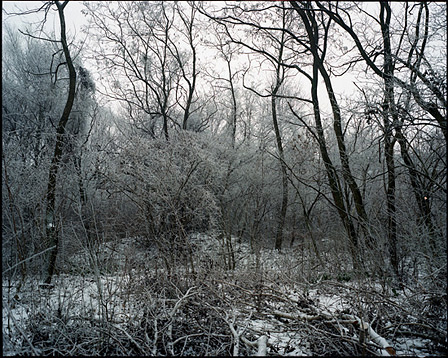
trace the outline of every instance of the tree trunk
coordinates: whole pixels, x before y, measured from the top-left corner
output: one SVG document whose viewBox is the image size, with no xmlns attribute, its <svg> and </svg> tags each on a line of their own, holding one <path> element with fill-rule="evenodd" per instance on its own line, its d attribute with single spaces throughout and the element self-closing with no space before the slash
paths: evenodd
<svg viewBox="0 0 448 358">
<path fill-rule="evenodd" d="M 396 182 L 395 175 L 394 152 L 394 146 L 395 140 L 390 139 L 393 135 L 390 120 L 391 117 L 393 122 L 397 123 L 398 119 L 394 97 L 393 79 L 394 73 L 394 65 L 393 65 L 389 32 L 390 17 L 391 15 L 389 7 L 385 8 L 385 4 L 382 1 L 381 5 L 380 18 L 384 47 L 384 71 L 385 75 L 384 80 L 385 87 L 384 91 L 385 95 L 383 108 L 384 136 L 385 156 L 388 176 L 386 194 L 388 226 L 388 240 L 390 261 L 394 274 L 398 276 L 397 236 L 395 196 L 395 190 Z M 387 13 L 385 18 L 385 9 Z"/>
<path fill-rule="evenodd" d="M 349 214 L 344 202 L 342 189 L 338 174 L 331 160 L 327 148 L 320 113 L 317 86 L 318 88 L 318 81 L 319 69 L 321 65 L 321 61 L 318 54 L 318 39 L 316 31 L 312 27 L 309 21 L 307 13 L 301 9 L 295 0 L 290 2 L 299 14 L 305 26 L 307 32 L 311 50 L 313 54 L 313 74 L 311 80 L 311 90 L 316 128 L 319 144 L 320 151 L 325 167 L 327 176 L 335 206 L 348 236 L 350 249 L 355 270 L 359 268 L 359 260 L 358 255 L 359 247 L 358 236 L 352 219 Z"/>
<path fill-rule="evenodd" d="M 333 89 L 330 77 L 324 66 L 323 60 L 326 52 L 324 51 L 321 59 L 319 56 L 318 49 L 318 27 L 314 16 L 314 12 L 307 11 L 305 16 L 310 20 L 309 28 L 314 36 L 311 42 L 311 47 L 313 55 L 317 60 L 316 63 L 319 69 L 319 72 L 324 80 L 325 85 L 332 109 L 333 117 L 333 129 L 335 133 L 342 167 L 342 174 L 345 181 L 347 183 L 354 201 L 358 220 L 369 248 L 375 247 L 369 234 L 367 225 L 368 221 L 367 215 L 362 197 L 361 192 L 351 171 L 348 154 L 347 153 L 342 126 L 342 120 L 340 108 Z M 326 43 L 328 42 L 327 33 L 324 34 L 324 47 L 326 47 Z"/>
<path fill-rule="evenodd" d="M 68 2 L 61 3 L 57 0 L 55 3 L 57 7 L 58 11 L 61 28 L 61 41 L 69 73 L 69 91 L 67 101 L 57 127 L 55 148 L 49 172 L 49 176 L 46 197 L 47 201 L 46 208 L 46 217 L 45 219 L 47 244 L 48 248 L 52 248 L 50 251 L 48 262 L 46 269 L 47 273 L 44 282 L 50 284 L 54 273 L 59 243 L 59 228 L 56 222 L 55 202 L 56 192 L 57 176 L 63 150 L 65 129 L 74 102 L 76 81 L 76 72 L 70 54 L 66 38 L 66 29 L 65 24 L 64 9 Z"/>
<path fill-rule="evenodd" d="M 227 60 L 228 69 L 229 75 L 229 80 L 231 93 L 232 101 L 232 109 L 231 128 L 231 132 L 232 148 L 236 147 L 235 146 L 236 136 L 237 112 L 237 107 L 236 96 L 234 87 L 233 82 L 233 76 L 231 70 L 230 60 Z"/>
<path fill-rule="evenodd" d="M 275 242 L 275 249 L 281 250 L 283 239 L 283 232 L 286 215 L 287 211 L 288 201 L 288 186 L 287 169 L 285 163 L 283 148 L 280 131 L 279 130 L 277 118 L 276 101 L 275 94 L 273 94 L 272 99 L 272 114 L 277 144 L 277 149 L 278 149 L 282 175 L 282 202 L 278 220 Z"/>
<path fill-rule="evenodd" d="M 325 82 L 327 93 L 329 97 L 333 113 L 333 128 L 336 136 L 342 168 L 342 174 L 352 194 L 359 223 L 362 229 L 368 245 L 371 248 L 375 247 L 369 234 L 367 226 L 368 221 L 364 203 L 362 197 L 361 192 L 351 171 L 348 154 L 346 149 L 342 127 L 342 120 L 339 107 L 332 87 L 330 78 L 321 61 L 320 64 L 320 72 Z"/>
<path fill-rule="evenodd" d="M 400 152 L 403 160 L 408 170 L 411 185 L 417 205 L 418 214 L 417 217 L 417 222 L 419 226 L 425 227 L 429 236 L 431 249 L 435 252 L 436 248 L 436 229 L 433 223 L 431 215 L 430 199 L 428 194 L 423 187 L 421 178 L 417 169 L 409 154 L 409 152 L 406 140 L 401 130 L 401 126 L 399 124 L 395 126 L 395 136 L 400 146 Z"/>
<path fill-rule="evenodd" d="M 188 37 L 189 43 L 192 53 L 192 80 L 190 81 L 186 75 L 184 71 L 183 74 L 184 78 L 188 85 L 188 96 L 187 101 L 184 112 L 184 116 L 182 124 L 182 129 L 185 130 L 187 129 L 188 121 L 190 114 L 190 109 L 193 102 L 193 98 L 196 86 L 196 82 L 198 73 L 197 74 L 196 66 L 197 60 L 196 49 L 193 42 L 194 37 L 193 34 L 193 20 L 194 18 L 192 14 L 191 22 L 187 24 L 186 20 L 183 20 L 186 26 L 188 33 Z"/>
<path fill-rule="evenodd" d="M 283 233 L 288 203 L 288 183 L 287 170 L 284 155 L 282 140 L 280 130 L 278 124 L 276 101 L 276 96 L 284 79 L 284 73 L 281 64 L 283 55 L 284 39 L 285 34 L 283 31 L 281 39 L 276 71 L 276 81 L 274 89 L 272 93 L 271 102 L 272 116 L 276 139 L 278 153 L 280 162 L 282 177 L 282 202 L 279 214 L 276 233 L 275 244 L 275 249 L 281 250 L 283 239 Z M 283 21 L 285 14 L 283 11 Z"/>
<path fill-rule="evenodd" d="M 392 134 L 392 130 L 387 113 L 383 113 L 383 119 L 385 131 L 384 138 L 385 157 L 387 169 L 387 179 L 386 196 L 387 210 L 388 232 L 388 240 L 390 261 L 394 274 L 398 277 L 398 264 L 397 241 L 396 202 L 395 192 L 396 182 L 395 170 L 394 151 L 394 146 L 395 140 L 391 139 Z"/>
</svg>

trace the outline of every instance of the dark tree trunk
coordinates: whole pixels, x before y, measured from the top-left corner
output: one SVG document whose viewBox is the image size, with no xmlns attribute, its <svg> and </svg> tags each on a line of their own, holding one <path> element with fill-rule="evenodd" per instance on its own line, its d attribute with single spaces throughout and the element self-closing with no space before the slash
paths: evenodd
<svg viewBox="0 0 448 358">
<path fill-rule="evenodd" d="M 46 235 L 48 248 L 51 248 L 47 265 L 45 283 L 50 284 L 54 273 L 59 243 L 59 228 L 56 222 L 55 202 L 56 194 L 57 175 L 63 151 L 65 128 L 69 118 L 74 101 L 76 82 L 76 72 L 71 57 L 66 38 L 66 30 L 64 13 L 64 9 L 68 2 L 67 0 L 61 4 L 59 1 L 55 1 L 58 11 L 61 29 L 61 41 L 69 73 L 69 91 L 67 101 L 57 127 L 55 148 L 49 172 L 49 176 L 46 197 L 47 201 L 46 208 Z"/>
<path fill-rule="evenodd" d="M 384 92 L 385 95 L 383 107 L 384 139 L 386 165 L 387 167 L 387 182 L 386 195 L 387 207 L 388 229 L 388 241 L 390 262 L 395 275 L 398 276 L 397 232 L 396 215 L 395 192 L 396 183 L 394 157 L 394 144 L 391 121 L 397 123 L 397 115 L 394 96 L 393 80 L 394 72 L 394 67 L 392 57 L 389 30 L 390 19 L 391 15 L 390 9 L 383 1 L 381 4 L 380 19 L 384 48 L 384 71 L 385 75 L 384 80 L 385 87 Z"/>
<path fill-rule="evenodd" d="M 360 264 L 358 255 L 359 251 L 358 235 L 351 217 L 349 214 L 344 202 L 344 198 L 342 188 L 338 174 L 330 158 L 327 148 L 320 113 L 318 94 L 318 77 L 320 68 L 322 65 L 318 52 L 318 35 L 314 26 L 310 23 L 309 16 L 311 16 L 294 1 L 290 1 L 300 16 L 305 26 L 310 44 L 310 48 L 313 54 L 313 71 L 311 87 L 312 100 L 314 105 L 314 113 L 316 128 L 319 144 L 320 151 L 326 170 L 327 176 L 335 206 L 348 236 L 350 248 L 352 256 L 354 268 L 358 269 Z"/>
<path fill-rule="evenodd" d="M 194 37 L 193 34 L 193 21 L 194 17 L 192 16 L 191 20 L 188 24 L 185 19 L 183 20 L 185 24 L 188 31 L 189 44 L 192 52 L 192 77 L 191 82 L 183 71 L 183 76 L 186 81 L 188 85 L 188 96 L 187 101 L 184 112 L 184 116 L 182 124 L 182 129 L 185 130 L 187 129 L 189 116 L 190 116 L 191 106 L 193 102 L 193 98 L 196 87 L 196 82 L 198 73 L 196 68 L 197 60 L 196 49 L 193 42 Z"/>
<path fill-rule="evenodd" d="M 236 96 L 234 87 L 233 82 L 233 77 L 231 69 L 230 60 L 227 60 L 228 69 L 229 75 L 229 80 L 231 93 L 232 101 L 232 108 L 231 129 L 231 133 L 232 147 L 236 146 L 235 145 L 236 137 L 237 113 L 237 107 Z"/>
<path fill-rule="evenodd" d="M 287 169 L 285 163 L 283 148 L 280 131 L 278 125 L 276 103 L 275 93 L 272 98 L 272 114 L 277 144 L 277 149 L 278 149 L 282 175 L 282 202 L 278 220 L 275 242 L 275 249 L 281 250 L 283 239 L 283 232 L 286 215 L 287 211 L 288 201 L 288 184 Z"/>
<path fill-rule="evenodd" d="M 284 78 L 281 64 L 283 55 L 284 39 L 284 32 L 282 32 L 282 37 L 280 41 L 280 45 L 278 58 L 276 72 L 276 81 L 274 89 L 272 93 L 271 101 L 272 117 L 280 163 L 282 176 L 282 201 L 278 219 L 275 241 L 275 249 L 281 250 L 283 241 L 283 233 L 287 210 L 288 202 L 288 178 L 281 135 L 278 123 L 276 102 L 277 98 L 276 97 Z M 283 21 L 285 20 L 283 16 Z M 283 12 L 284 16 L 285 12 Z"/>
<path fill-rule="evenodd" d="M 324 66 L 323 59 L 325 55 L 325 49 L 323 52 L 322 58 L 319 57 L 318 51 L 317 40 L 318 26 L 316 22 L 314 12 L 309 11 L 306 13 L 310 23 L 310 29 L 313 29 L 313 32 L 316 39 L 311 47 L 314 56 L 318 59 L 317 64 L 321 75 L 324 81 L 332 110 L 333 116 L 333 127 L 336 137 L 342 168 L 342 174 L 345 181 L 348 185 L 351 194 L 353 198 L 358 219 L 369 248 L 373 248 L 374 244 L 368 232 L 367 223 L 368 225 L 368 220 L 361 192 L 351 171 L 349 160 L 345 144 L 344 136 L 342 128 L 342 119 L 339 105 L 335 96 L 330 77 Z M 324 49 L 328 40 L 327 33 L 324 34 Z"/>
</svg>

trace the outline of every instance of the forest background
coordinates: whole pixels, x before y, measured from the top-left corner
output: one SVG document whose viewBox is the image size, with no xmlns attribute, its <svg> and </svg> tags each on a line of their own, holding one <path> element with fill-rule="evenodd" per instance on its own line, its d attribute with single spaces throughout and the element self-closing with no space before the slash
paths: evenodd
<svg viewBox="0 0 448 358">
<path fill-rule="evenodd" d="M 164 305 L 174 300 L 165 328 L 151 328 L 147 348 L 121 331 L 119 339 L 128 340 L 118 353 L 179 353 L 185 328 L 180 327 L 173 337 L 173 326 L 179 306 L 200 293 L 191 289 L 203 281 L 222 280 L 221 289 L 238 286 L 252 290 L 252 300 L 261 299 L 268 281 L 280 286 L 284 294 L 299 287 L 302 293 L 327 282 L 368 284 L 370 296 L 377 294 L 378 284 L 387 299 L 411 289 L 413 300 L 406 299 L 408 312 L 424 310 L 414 333 L 426 336 L 434 352 L 446 348 L 446 331 L 439 327 L 446 321 L 446 77 L 446 3 L 258 2 L 43 2 L 27 11 L 17 3 L 3 3 L 2 68 L 2 279 L 8 290 L 3 303 L 10 315 L 25 287 L 55 290 L 61 277 L 95 276 L 98 307 L 103 325 L 115 319 L 107 305 L 105 275 L 128 277 L 126 292 L 164 295 Z M 239 342 L 253 348 L 234 326 L 239 321 L 214 301 L 219 348 L 210 343 L 207 352 L 238 353 Z M 50 336 L 37 339 L 30 316 L 25 327 L 17 324 L 21 331 L 33 329 L 34 342 L 26 332 L 18 344 L 11 328 L 7 333 L 7 348 L 17 352 L 61 348 Z M 109 354 L 111 332 L 91 349 Z M 339 354 L 351 354 L 362 347 L 361 338 L 349 348 L 333 345 Z M 118 246 L 126 242 L 125 255 L 117 257 Z M 149 311 L 147 307 L 137 314 L 142 323 Z M 46 320 L 53 322 L 53 311 L 46 307 Z M 205 354 L 194 344 L 190 353 Z M 308 353 L 320 351 L 316 341 Z M 157 283 L 140 282 L 140 275 Z M 74 328 L 65 322 L 68 337 Z M 207 334 L 200 330 L 190 338 Z"/>
</svg>

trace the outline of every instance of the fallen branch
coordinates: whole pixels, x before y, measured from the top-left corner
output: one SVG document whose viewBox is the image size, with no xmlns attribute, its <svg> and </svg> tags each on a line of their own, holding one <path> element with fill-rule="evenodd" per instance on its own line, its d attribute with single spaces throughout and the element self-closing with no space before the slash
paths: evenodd
<svg viewBox="0 0 448 358">
<path fill-rule="evenodd" d="M 197 287 L 193 286 L 191 286 L 183 296 L 179 298 L 175 305 L 169 314 L 170 318 L 169 325 L 168 323 L 167 330 L 167 334 L 169 338 L 169 342 L 167 343 L 168 349 L 169 350 L 171 355 L 174 355 L 174 344 L 172 335 L 173 329 L 173 325 L 174 317 L 177 311 L 180 307 L 184 300 L 196 294 L 195 292 L 191 293 L 189 293 Z"/>
<path fill-rule="evenodd" d="M 369 323 L 363 321 L 359 318 L 351 315 L 344 315 L 341 317 L 345 320 L 338 323 L 351 323 L 359 326 L 362 331 L 361 333 L 367 335 L 371 341 L 381 349 L 384 355 L 396 355 L 395 351 L 391 345 L 387 341 L 387 340 L 374 331 Z M 285 318 L 293 320 L 303 320 L 308 322 L 320 319 L 324 319 L 334 321 L 332 316 L 325 312 L 321 312 L 316 315 L 310 315 L 300 312 L 294 314 L 278 311 L 277 310 L 272 313 L 276 316 Z"/>
<path fill-rule="evenodd" d="M 404 335 L 412 337 L 419 337 L 433 341 L 445 346 L 448 347 L 448 343 L 446 340 L 446 335 L 437 337 L 438 336 L 434 336 L 420 332 L 414 331 L 403 330 L 399 330 L 395 332 L 401 334 L 399 335 Z"/>
<path fill-rule="evenodd" d="M 387 340 L 374 331 L 369 323 L 363 321 L 359 318 L 354 316 L 348 315 L 344 315 L 343 318 L 345 319 L 352 320 L 352 323 L 359 326 L 361 330 L 365 331 L 368 335 L 371 341 L 381 348 L 383 351 L 383 355 L 385 354 L 395 356 L 396 354 L 394 349 L 387 341 Z"/>
<path fill-rule="evenodd" d="M 117 325 L 111 325 L 115 328 L 124 333 L 129 340 L 139 349 L 141 354 L 144 354 L 145 352 L 145 351 L 141 346 L 126 330 L 122 328 Z"/>
<path fill-rule="evenodd" d="M 267 336 L 263 335 L 256 340 L 257 341 L 252 342 L 245 338 L 246 337 L 241 336 L 241 341 L 247 345 L 257 349 L 256 357 L 257 356 L 266 356 L 267 348 Z"/>
<path fill-rule="evenodd" d="M 226 314 L 226 318 L 224 319 L 228 325 L 230 329 L 234 339 L 233 356 L 238 356 L 239 354 L 239 345 L 240 335 L 236 330 L 234 326 L 235 318 L 236 320 L 235 313 L 232 313 L 232 321 L 230 321 L 227 312 Z"/>
<path fill-rule="evenodd" d="M 311 321 L 321 319 L 331 319 L 333 318 L 330 314 L 323 312 L 317 315 L 310 315 L 300 312 L 299 312 L 295 314 L 278 311 L 277 310 L 272 313 L 276 316 L 285 318 L 293 320 L 298 320 Z"/>
</svg>

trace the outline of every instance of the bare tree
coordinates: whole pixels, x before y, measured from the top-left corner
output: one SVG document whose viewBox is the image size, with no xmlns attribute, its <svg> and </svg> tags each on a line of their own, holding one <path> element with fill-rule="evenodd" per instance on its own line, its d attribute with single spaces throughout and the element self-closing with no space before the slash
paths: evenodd
<svg viewBox="0 0 448 358">
<path fill-rule="evenodd" d="M 283 241 L 283 234 L 288 205 L 288 180 L 287 167 L 285 162 L 284 147 L 282 140 L 282 136 L 279 124 L 279 112 L 277 105 L 279 99 L 283 98 L 280 92 L 282 86 L 285 81 L 286 73 L 286 69 L 282 65 L 284 56 L 285 44 L 288 41 L 286 32 L 282 31 L 280 35 L 280 39 L 275 39 L 269 31 L 263 32 L 266 36 L 263 46 L 257 48 L 241 41 L 236 40 L 226 26 L 226 31 L 229 37 L 236 43 L 260 54 L 265 56 L 268 61 L 274 68 L 275 77 L 271 86 L 270 93 L 265 95 L 255 89 L 243 84 L 245 88 L 253 92 L 262 98 L 266 97 L 270 97 L 271 113 L 275 136 L 279 162 L 282 175 L 282 197 L 281 206 L 278 215 L 277 227 L 275 237 L 275 249 L 281 250 Z M 286 28 L 288 20 L 289 21 L 287 10 L 284 8 L 280 9 L 278 17 L 282 24 L 282 28 Z M 266 55 L 266 51 L 259 48 L 272 48 L 276 52 Z"/>
<path fill-rule="evenodd" d="M 56 143 L 50 169 L 48 183 L 46 198 L 47 198 L 46 217 L 45 223 L 46 229 L 46 234 L 48 242 L 48 247 L 52 248 L 50 252 L 46 277 L 44 281 L 46 284 L 50 284 L 55 270 L 56 260 L 58 252 L 59 239 L 58 232 L 57 214 L 55 208 L 57 177 L 59 166 L 63 152 L 65 128 L 69 120 L 75 97 L 76 83 L 76 73 L 71 56 L 66 36 L 66 30 L 64 10 L 69 1 L 62 2 L 56 1 L 55 4 L 57 8 L 58 12 L 61 29 L 61 39 L 60 39 L 69 73 L 69 90 L 67 100 L 61 117 L 58 123 L 56 131 Z"/>
<path fill-rule="evenodd" d="M 99 60 L 102 71 L 111 74 L 107 88 L 102 90 L 105 95 L 122 103 L 133 120 L 135 125 L 152 137 L 156 136 L 157 121 L 161 119 L 163 136 L 168 139 L 168 131 L 170 126 L 188 129 L 190 116 L 200 109 L 201 105 L 197 104 L 198 57 L 197 53 L 198 37 L 196 26 L 196 5 L 188 3 L 172 4 L 168 2 L 150 3 L 133 3 L 121 2 L 110 4 L 87 4 L 87 12 L 92 21 L 92 26 L 99 31 L 98 41 L 99 47 L 92 55 Z M 177 118 L 179 113 L 182 119 Z"/>
<path fill-rule="evenodd" d="M 230 134 L 231 141 L 233 149 L 235 146 L 238 115 L 238 107 L 236 85 L 236 80 L 240 71 L 232 69 L 232 62 L 234 62 L 238 54 L 238 47 L 227 41 L 223 28 L 217 25 L 213 27 L 214 33 L 213 31 L 214 38 L 213 42 L 209 43 L 209 46 L 217 50 L 219 58 L 224 61 L 224 65 L 226 69 L 227 75 L 226 77 L 221 76 L 221 74 L 214 74 L 207 70 L 207 75 L 212 78 L 213 81 L 223 81 L 226 85 L 221 85 L 215 84 L 215 87 L 225 89 L 229 92 L 230 98 L 230 115 L 227 123 L 227 127 Z"/>
<path fill-rule="evenodd" d="M 317 65 L 321 76 L 323 77 L 333 114 L 333 128 L 336 136 L 342 168 L 342 174 L 349 187 L 354 199 L 356 211 L 358 215 L 358 220 L 366 236 L 368 245 L 372 248 L 372 244 L 368 235 L 367 225 L 368 219 L 360 190 L 351 170 L 348 156 L 344 139 L 344 134 L 342 128 L 342 120 L 341 111 L 336 98 L 329 74 L 324 65 L 325 54 L 328 43 L 328 33 L 329 23 L 322 25 L 324 33 L 322 48 L 319 48 L 319 42 L 318 25 L 316 19 L 316 15 L 312 8 L 307 6 L 303 8 L 299 6 L 296 2 L 291 2 L 294 8 L 299 14 L 305 26 L 308 36 L 310 49 L 315 60 L 314 65 Z"/>
<path fill-rule="evenodd" d="M 277 112 L 277 99 L 276 97 L 284 79 L 285 73 L 284 74 L 285 69 L 281 65 L 283 58 L 283 50 L 285 39 L 285 33 L 282 31 L 282 37 L 280 41 L 280 47 L 278 52 L 278 56 L 275 73 L 276 73 L 276 78 L 272 93 L 271 103 L 272 109 L 272 117 L 276 140 L 282 175 L 282 202 L 278 222 L 275 243 L 275 247 L 277 250 L 281 250 L 283 239 L 283 232 L 287 210 L 288 204 L 288 177 L 281 135 L 278 123 Z M 284 9 L 282 15 L 283 26 L 285 26 L 286 18 L 286 12 Z"/>
<path fill-rule="evenodd" d="M 328 24 L 319 24 L 312 9 L 293 3 L 293 9 L 299 14 L 305 29 L 305 40 L 302 33 L 296 28 L 282 28 L 273 23 L 259 24 L 252 19 L 234 15 L 238 13 L 243 14 L 247 10 L 248 15 L 258 11 L 267 11 L 281 7 L 277 5 L 268 5 L 259 9 L 252 8 L 249 10 L 237 5 L 227 9 L 227 13 L 220 16 L 209 16 L 221 23 L 235 24 L 250 27 L 258 31 L 276 32 L 281 35 L 282 31 L 286 33 L 294 40 L 296 47 L 289 45 L 289 49 L 295 56 L 288 54 L 288 61 L 284 60 L 280 62 L 282 67 L 295 69 L 311 82 L 311 99 L 290 96 L 289 98 L 312 104 L 315 118 L 316 133 L 307 125 L 318 142 L 326 169 L 335 207 L 336 207 L 350 239 L 350 244 L 354 261 L 358 263 L 358 250 L 359 238 L 353 219 L 345 202 L 344 191 L 335 166 L 330 158 L 326 141 L 322 122 L 317 89 L 319 75 L 323 76 L 333 112 L 333 128 L 336 135 L 340 158 L 343 167 L 342 172 L 343 177 L 349 188 L 352 196 L 354 198 L 358 221 L 366 238 L 368 238 L 367 217 L 361 194 L 350 167 L 349 160 L 345 146 L 340 109 L 336 100 L 329 75 L 324 65 L 326 50 L 328 43 Z M 228 30 L 227 35 L 236 43 L 245 46 L 266 56 L 275 63 L 279 62 L 277 58 L 264 49 L 257 49 L 232 35 Z M 297 60 L 297 53 L 312 55 L 312 75 L 305 69 L 307 65 L 298 65 L 304 61 Z M 303 123 L 303 121 L 291 106 L 292 113 Z M 320 35 L 319 31 L 323 31 L 323 42 L 319 44 Z"/>
<path fill-rule="evenodd" d="M 194 110 L 198 110 L 192 107 L 195 102 L 196 88 L 197 80 L 199 73 L 198 69 L 197 48 L 197 32 L 195 24 L 195 20 L 197 9 L 193 2 L 192 4 L 188 3 L 187 9 L 182 9 L 182 3 L 176 3 L 176 11 L 182 23 L 183 27 L 178 29 L 178 33 L 184 35 L 190 51 L 189 56 L 183 51 L 179 47 L 176 43 L 173 38 L 170 38 L 170 51 L 178 63 L 182 76 L 181 76 L 186 84 L 186 88 L 180 85 L 177 88 L 177 92 L 184 93 L 185 98 L 182 104 L 178 98 L 178 100 L 183 112 L 182 129 L 186 130 L 188 127 L 188 120 Z M 187 62 L 191 62 L 190 70 L 188 70 Z M 189 7 L 189 15 L 187 12 Z"/>
<path fill-rule="evenodd" d="M 446 93 L 446 85 L 442 74 L 432 68 L 431 62 L 427 57 L 425 52 L 427 40 L 428 21 L 429 13 L 427 3 L 421 3 L 419 9 L 417 22 L 415 25 L 416 36 L 409 49 L 407 58 L 399 57 L 399 53 L 392 54 L 393 60 L 404 64 L 413 74 L 410 82 L 406 82 L 397 76 L 393 75 L 392 78 L 395 84 L 410 92 L 418 105 L 434 119 L 436 120 L 443 134 L 447 139 L 446 119 L 443 112 L 446 110 Z M 383 78 L 387 76 L 375 62 L 379 51 L 373 46 L 373 52 L 368 54 L 368 49 L 372 44 L 363 44 L 353 27 L 353 23 L 350 14 L 345 10 L 337 6 L 335 7 L 331 6 L 327 7 L 317 1 L 317 6 L 327 14 L 350 35 L 363 59 L 374 72 L 374 73 Z M 421 92 L 415 84 L 418 77 L 421 83 L 432 95 L 429 100 L 425 99 Z M 405 5 L 404 20 L 404 30 L 409 26 L 407 17 L 410 10 L 409 5 Z M 421 23 L 423 10 L 426 14 L 426 21 L 423 30 L 427 35 L 422 34 Z M 382 3 L 383 11 L 391 12 L 390 6 Z M 420 67 L 423 62 L 428 69 L 422 72 Z"/>
<path fill-rule="evenodd" d="M 419 224 L 424 226 L 429 234 L 434 251 L 436 233 L 441 231 L 434 228 L 430 206 L 430 198 L 425 183 L 429 177 L 425 172 L 427 168 L 419 170 L 411 155 L 412 148 L 404 132 L 405 128 L 415 126 L 416 122 L 411 114 L 410 103 L 412 97 L 422 112 L 433 118 L 437 124 L 435 128 L 440 129 L 446 141 L 446 82 L 441 75 L 444 67 L 434 70 L 434 63 L 427 51 L 428 43 L 435 34 L 430 34 L 430 6 L 425 2 L 415 5 L 418 9 L 416 17 L 411 21 L 411 7 L 407 4 L 402 6 L 403 11 L 400 16 L 404 17 L 399 29 L 392 28 L 392 20 L 394 11 L 390 4 L 384 2 L 380 2 L 380 18 L 378 22 L 382 36 L 380 51 L 373 43 L 364 42 L 360 39 L 349 11 L 339 6 L 326 6 L 320 2 L 316 4 L 352 38 L 359 53 L 364 61 L 373 72 L 384 81 L 384 102 L 381 109 L 371 109 L 371 113 L 382 113 L 384 119 L 385 143 L 386 158 L 388 167 L 388 186 L 387 193 L 389 224 L 389 242 L 392 267 L 397 271 L 398 260 L 396 250 L 395 200 L 394 195 L 395 180 L 393 154 L 394 143 L 399 143 L 401 157 L 407 169 L 417 208 Z M 400 88 L 405 98 L 404 106 L 400 106 L 395 94 Z M 377 58 L 382 54 L 384 59 L 383 66 L 376 63 Z M 408 72 L 408 81 L 402 76 Z M 371 14 L 361 10 L 367 16 L 371 18 Z M 423 113 L 423 118 L 428 118 Z M 405 121 L 409 122 L 408 126 Z"/>
<path fill-rule="evenodd" d="M 57 65 L 55 69 L 50 68 L 56 79 L 62 66 L 66 65 L 68 70 L 69 82 L 66 102 L 62 113 L 56 126 L 56 138 L 54 150 L 50 166 L 46 192 L 45 229 L 46 251 L 50 251 L 48 260 L 46 264 L 46 274 L 44 282 L 50 284 L 54 273 L 59 243 L 59 231 L 58 214 L 56 208 L 56 195 L 57 179 L 60 166 L 66 141 L 66 128 L 69 121 L 75 97 L 76 85 L 76 73 L 69 47 L 66 35 L 66 28 L 64 10 L 69 1 L 61 2 L 57 1 L 55 2 L 45 2 L 39 9 L 26 12 L 30 13 L 42 11 L 46 14 L 42 24 L 44 24 L 48 13 L 54 4 L 57 8 L 60 26 L 61 27 L 60 40 L 55 40 L 44 38 L 28 33 L 24 33 L 32 38 L 47 41 L 53 43 L 60 43 L 62 46 L 62 51 L 65 61 Z"/>
</svg>

